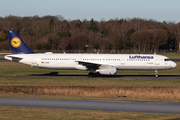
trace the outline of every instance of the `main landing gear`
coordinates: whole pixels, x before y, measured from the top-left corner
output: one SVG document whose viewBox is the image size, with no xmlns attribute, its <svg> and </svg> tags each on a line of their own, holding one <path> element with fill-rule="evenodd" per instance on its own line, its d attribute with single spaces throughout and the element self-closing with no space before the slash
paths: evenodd
<svg viewBox="0 0 180 120">
<path fill-rule="evenodd" d="M 159 71 L 155 70 L 155 75 L 157 79 L 158 76 L 158 72 Z"/>
<path fill-rule="evenodd" d="M 91 77 L 93 77 L 93 72 L 89 72 L 88 76 Z"/>
</svg>

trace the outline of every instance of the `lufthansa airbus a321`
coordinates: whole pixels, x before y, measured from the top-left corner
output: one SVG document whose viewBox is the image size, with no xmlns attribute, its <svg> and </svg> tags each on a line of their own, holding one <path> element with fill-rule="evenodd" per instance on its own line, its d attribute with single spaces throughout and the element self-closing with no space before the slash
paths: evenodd
<svg viewBox="0 0 180 120">
<path fill-rule="evenodd" d="M 25 64 L 32 66 L 43 68 L 54 69 L 71 69 L 82 70 L 86 70 L 90 71 L 89 76 L 93 76 L 94 71 L 102 75 L 115 75 L 118 69 L 119 70 L 155 70 L 155 74 L 157 78 L 158 76 L 157 70 L 162 70 L 171 69 L 176 67 L 176 63 L 170 60 L 168 57 L 160 55 L 152 54 L 55 54 L 51 52 L 41 53 L 35 53 L 31 51 L 23 41 L 16 33 L 17 32 L 9 30 L 8 33 L 9 41 L 11 46 L 12 54 L 13 55 L 7 55 L 6 54 L 5 59 Z"/>
</svg>

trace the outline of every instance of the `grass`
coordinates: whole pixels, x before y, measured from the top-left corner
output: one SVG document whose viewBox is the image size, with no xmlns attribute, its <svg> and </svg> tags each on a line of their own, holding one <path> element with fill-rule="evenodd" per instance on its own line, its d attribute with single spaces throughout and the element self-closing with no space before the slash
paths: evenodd
<svg viewBox="0 0 180 120">
<path fill-rule="evenodd" d="M 43 86 L 0 86 L 0 89 L 1 93 L 17 94 L 38 95 L 42 95 L 69 96 L 85 97 L 94 98 L 116 98 L 119 96 L 127 96 L 127 99 L 125 100 L 132 99 L 158 99 L 156 100 L 168 99 L 174 101 L 175 98 L 176 100 L 176 102 L 180 102 L 180 96 L 179 91 L 180 93 L 180 87 L 150 87 L 142 86 L 144 87 L 124 86 L 109 86 L 101 87 L 103 86 L 98 87 L 90 86 Z"/>
<path fill-rule="evenodd" d="M 78 120 L 97 120 L 102 119 L 111 120 L 115 120 L 119 119 L 124 120 L 130 119 L 135 120 L 144 120 L 144 119 L 148 120 L 152 120 L 156 119 L 161 120 L 175 119 L 180 118 L 180 115 L 176 114 L 163 114 L 145 113 L 128 112 L 124 112 L 112 111 L 109 113 L 109 111 L 103 111 L 85 110 L 79 110 L 61 109 L 42 108 L 36 108 L 18 107 L 7 107 L 1 106 L 0 109 L 0 119 L 3 120 L 15 119 L 20 120 L 30 120 L 28 119 L 39 120 L 45 119 L 52 120 L 56 120 L 63 119 L 67 120 L 71 119 Z"/>
<path fill-rule="evenodd" d="M 0 54 L 0 58 L 4 58 L 5 55 L 10 55 L 8 54 Z"/>
<path fill-rule="evenodd" d="M 143 86 L 151 87 L 156 86 L 172 86 L 170 87 L 176 86 L 180 86 L 180 80 L 176 79 L 171 79 L 173 80 L 167 79 L 143 79 L 122 79 L 100 78 L 14 78 L 10 77 L 8 78 L 0 78 L 0 86 L 136 86 L 134 87 Z"/>
<path fill-rule="evenodd" d="M 180 59 L 180 54 L 178 53 L 163 53 L 158 55 L 163 55 L 169 57 L 171 59 Z"/>
<path fill-rule="evenodd" d="M 176 79 L 171 80 L 147 79 L 145 80 L 139 79 L 133 80 L 135 79 L 113 79 L 93 78 L 89 79 L 83 78 L 61 78 L 63 79 L 55 78 L 44 78 L 46 79 L 38 78 L 33 79 L 29 78 L 0 78 L 0 87 L 1 97 L 5 96 L 8 97 L 33 97 L 34 93 L 38 98 L 43 98 L 66 99 L 83 99 L 106 100 L 116 100 L 139 101 L 147 101 L 170 102 L 180 102 L 180 81 Z M 119 94 L 127 97 L 125 98 L 118 98 Z"/>
</svg>

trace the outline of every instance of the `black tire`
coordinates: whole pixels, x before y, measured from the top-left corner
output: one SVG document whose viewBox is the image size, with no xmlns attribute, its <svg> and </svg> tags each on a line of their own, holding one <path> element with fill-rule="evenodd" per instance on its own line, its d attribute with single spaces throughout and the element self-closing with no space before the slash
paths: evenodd
<svg viewBox="0 0 180 120">
<path fill-rule="evenodd" d="M 93 77 L 93 73 L 90 72 L 88 75 L 90 78 Z"/>
</svg>

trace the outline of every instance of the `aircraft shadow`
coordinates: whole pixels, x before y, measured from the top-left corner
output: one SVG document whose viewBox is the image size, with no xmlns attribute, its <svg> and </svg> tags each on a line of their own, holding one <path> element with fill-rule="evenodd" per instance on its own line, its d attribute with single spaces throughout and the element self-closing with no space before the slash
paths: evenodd
<svg viewBox="0 0 180 120">
<path fill-rule="evenodd" d="M 131 78 L 135 79 L 142 78 L 147 78 L 145 79 L 150 78 L 156 78 L 155 75 L 101 75 L 97 73 L 96 73 L 94 74 L 93 75 L 93 79 L 94 77 L 107 78 Z M 81 75 L 67 74 L 69 75 L 65 74 L 58 74 L 58 72 L 49 72 L 51 73 L 39 74 L 32 74 L 28 76 L 40 76 L 44 77 L 42 76 L 46 77 L 44 76 L 55 77 L 88 77 L 88 75 Z M 180 75 L 159 75 L 158 78 L 180 78 Z"/>
</svg>

